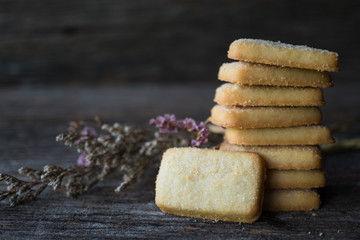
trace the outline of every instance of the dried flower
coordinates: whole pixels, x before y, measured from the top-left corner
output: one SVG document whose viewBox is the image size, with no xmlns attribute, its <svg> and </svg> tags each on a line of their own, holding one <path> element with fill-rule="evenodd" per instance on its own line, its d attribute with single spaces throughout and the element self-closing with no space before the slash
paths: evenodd
<svg viewBox="0 0 360 240">
<path fill-rule="evenodd" d="M 193 131 L 197 131 L 198 129 L 198 127 L 195 121 L 196 120 L 194 120 L 190 118 L 186 118 L 183 120 L 179 120 L 180 125 L 182 125 L 184 129 L 185 129 L 190 132 Z"/>
<path fill-rule="evenodd" d="M 117 193 L 134 182 L 148 166 L 155 163 L 166 149 L 170 147 L 182 147 L 191 145 L 197 147 L 208 141 L 208 131 L 202 121 L 197 125 L 193 119 L 189 118 L 177 121 L 175 115 L 171 114 L 166 114 L 150 120 L 150 124 L 157 127 L 159 131 L 154 133 L 148 132 L 143 129 L 117 123 L 110 125 L 101 123 L 99 119 L 96 119 L 97 124 L 87 124 L 83 122 L 71 122 L 68 132 L 60 134 L 56 137 L 56 140 L 62 142 L 67 146 L 71 146 L 81 153 L 77 160 L 77 165 L 67 167 L 63 168 L 51 165 L 44 166 L 42 170 L 37 170 L 30 168 L 19 168 L 18 173 L 25 176 L 30 180 L 22 180 L 6 174 L 0 174 L 0 182 L 4 182 L 7 186 L 6 190 L 0 191 L 0 201 L 8 199 L 11 206 L 36 199 L 46 187 L 50 187 L 56 190 L 62 187 L 65 188 L 67 196 L 76 196 L 88 190 L 100 181 L 101 181 L 112 171 L 120 170 L 122 174 L 122 180 L 119 185 L 115 190 Z"/>
<path fill-rule="evenodd" d="M 191 118 L 186 118 L 183 120 L 176 120 L 175 114 L 166 114 L 163 116 L 159 116 L 149 121 L 149 124 L 158 128 L 160 132 L 176 132 L 183 131 L 195 133 L 195 139 L 191 139 L 191 147 L 199 147 L 208 141 L 208 136 L 209 132 L 203 121 L 198 124 L 197 125 L 195 120 Z"/>
<path fill-rule="evenodd" d="M 77 160 L 77 165 L 82 166 L 83 166 L 87 167 L 91 165 L 91 163 L 86 159 L 88 158 L 86 158 L 88 154 L 87 153 L 86 151 L 83 151 L 79 156 Z"/>
<path fill-rule="evenodd" d="M 159 129 L 159 131 L 163 133 L 172 132 L 176 132 L 178 131 L 178 127 L 176 122 L 176 118 L 174 114 L 166 114 L 163 116 L 159 116 L 154 119 L 150 119 L 149 124 L 155 126 Z"/>
</svg>

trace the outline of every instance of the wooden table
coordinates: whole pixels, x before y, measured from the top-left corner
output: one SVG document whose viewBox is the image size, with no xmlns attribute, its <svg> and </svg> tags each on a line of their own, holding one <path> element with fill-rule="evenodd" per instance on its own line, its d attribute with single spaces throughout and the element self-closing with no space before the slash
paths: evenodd
<svg viewBox="0 0 360 240">
<path fill-rule="evenodd" d="M 163 213 L 157 207 L 154 202 L 154 185 L 157 169 L 151 169 L 142 180 L 120 194 L 115 194 L 113 190 L 119 181 L 119 176 L 113 174 L 88 192 L 75 199 L 65 197 L 63 193 L 47 190 L 35 201 L 11 208 L 6 202 L 0 202 L 0 239 L 35 239 L 102 238 L 172 238 L 257 239 L 322 238 L 327 239 L 360 239 L 360 160 L 360 150 L 349 151 L 324 154 L 324 165 L 328 181 L 327 186 L 320 190 L 323 203 L 319 211 L 307 212 L 263 213 L 260 219 L 253 224 L 242 224 L 208 221 L 175 216 Z M 0 90 L 0 172 L 14 174 L 20 166 L 39 168 L 48 163 L 64 166 L 72 164 L 76 161 L 77 154 L 74 150 L 55 142 L 55 136 L 66 129 L 70 120 L 90 120 L 97 114 L 106 122 L 118 121 L 143 126 L 147 124 L 149 118 L 168 112 L 174 113 L 180 118 L 191 116 L 198 120 L 205 120 L 210 110 L 215 87 L 215 83 L 204 87 L 195 85 L 181 86 L 160 86 L 145 85 L 126 87 L 117 86 L 101 87 L 58 87 L 36 88 L 12 88 Z M 360 97 L 359 90 L 360 84 L 350 84 L 345 81 L 337 81 L 334 88 L 325 90 L 326 106 L 322 108 L 325 123 L 338 131 L 333 134 L 337 139 L 354 138 L 360 136 L 359 118 Z"/>
</svg>

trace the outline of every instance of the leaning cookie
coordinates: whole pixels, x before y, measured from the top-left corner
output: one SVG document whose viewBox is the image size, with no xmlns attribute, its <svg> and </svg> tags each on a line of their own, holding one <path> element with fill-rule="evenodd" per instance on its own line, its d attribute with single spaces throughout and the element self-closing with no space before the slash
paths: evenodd
<svg viewBox="0 0 360 240">
<path fill-rule="evenodd" d="M 310 211 L 318 209 L 321 203 L 319 195 L 315 190 L 305 189 L 307 190 L 295 190 L 289 189 L 291 190 L 268 190 L 265 192 L 263 208 L 264 211 Z"/>
<path fill-rule="evenodd" d="M 319 169 L 322 167 L 321 150 L 316 146 L 257 146 L 235 145 L 224 141 L 220 146 L 220 150 L 229 151 L 250 152 L 254 152 L 259 154 L 265 162 L 267 169 L 288 170 L 304 170 Z"/>
<path fill-rule="evenodd" d="M 285 44 L 285 43 L 254 39 L 238 39 L 231 43 L 228 53 L 228 58 L 238 60 L 243 60 L 251 62 L 267 64 L 279 66 L 284 66 L 296 68 L 309 69 L 320 71 L 326 71 L 337 72 L 339 71 L 338 64 L 338 54 L 327 50 L 318 49 L 300 45 Z"/>
<path fill-rule="evenodd" d="M 323 95 L 321 89 L 317 88 L 289 87 L 263 86 L 254 86 L 226 83 L 217 88 L 216 91 L 214 101 L 218 104 L 222 105 L 243 106 L 318 106 L 324 104 Z"/>
<path fill-rule="evenodd" d="M 235 222 L 246 222 L 250 223 L 256 221 L 260 216 L 262 207 L 265 176 L 265 167 L 263 162 L 259 155 L 254 153 L 238 153 L 225 151 L 205 149 L 187 148 L 173 148 L 167 150 L 163 156 L 158 176 L 156 182 L 156 195 L 155 202 L 160 209 L 165 212 L 183 216 Z"/>
<path fill-rule="evenodd" d="M 324 187 L 326 183 L 325 173 L 321 170 L 309 170 L 305 171 L 301 170 L 267 170 L 266 189 L 300 189 L 317 188 Z"/>
<path fill-rule="evenodd" d="M 314 87 L 325 88 L 333 86 L 333 84 L 329 73 L 325 72 L 320 72 L 312 70 L 273 66 L 240 61 L 238 62 L 225 63 L 219 68 L 218 79 L 220 80 L 239 84 L 254 85 L 284 86 L 291 87 L 289 86 L 298 87 Z"/>
<path fill-rule="evenodd" d="M 243 129 L 235 128 L 227 128 L 225 131 L 224 139 L 230 143 L 238 145 L 313 145 L 333 143 L 334 139 L 332 138 L 330 130 L 324 126 L 314 125 L 316 126 L 302 126 L 296 127 L 274 128 Z"/>
<path fill-rule="evenodd" d="M 216 125 L 224 127 L 247 128 L 255 128 L 278 127 L 287 127 L 296 126 L 317 124 L 321 123 L 321 111 L 316 107 L 241 107 L 231 106 L 215 105 L 211 111 L 210 121 Z"/>
</svg>

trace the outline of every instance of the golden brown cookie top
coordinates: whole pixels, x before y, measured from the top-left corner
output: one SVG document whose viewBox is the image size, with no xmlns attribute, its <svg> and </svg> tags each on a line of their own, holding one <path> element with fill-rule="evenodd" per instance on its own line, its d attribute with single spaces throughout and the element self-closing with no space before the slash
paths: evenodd
<svg viewBox="0 0 360 240">
<path fill-rule="evenodd" d="M 279 66 L 283 66 L 295 68 L 310 69 L 320 71 L 330 71 L 335 72 L 339 71 L 338 64 L 338 54 L 327 50 L 313 48 L 301 45 L 295 45 L 256 39 L 238 39 L 231 43 L 228 53 L 228 57 L 232 59 Z"/>
</svg>

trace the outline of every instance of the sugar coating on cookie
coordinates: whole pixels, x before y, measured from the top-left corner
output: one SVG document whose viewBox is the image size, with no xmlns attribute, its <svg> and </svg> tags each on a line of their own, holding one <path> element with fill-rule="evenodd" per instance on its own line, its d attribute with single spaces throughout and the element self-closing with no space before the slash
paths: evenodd
<svg viewBox="0 0 360 240">
<path fill-rule="evenodd" d="M 317 124 L 321 123 L 321 111 L 316 107 L 242 107 L 218 105 L 215 105 L 211 111 L 210 121 L 215 124 L 224 127 L 247 128 L 255 128 L 278 127 L 285 127 L 307 125 Z"/>
<path fill-rule="evenodd" d="M 222 105 L 243 106 L 318 106 L 324 104 L 323 95 L 321 89 L 317 88 L 291 87 L 263 86 L 255 86 L 226 83 L 217 88 L 216 91 L 214 101 L 218 104 Z"/>
<path fill-rule="evenodd" d="M 338 54 L 327 50 L 318 49 L 300 45 L 285 44 L 285 43 L 254 39 L 238 39 L 231 43 L 228 53 L 228 58 L 238 60 L 243 60 L 251 62 L 267 64 L 279 66 L 284 66 L 296 68 L 309 69 L 320 71 L 326 71 L 337 72 L 339 71 L 338 64 Z"/>
<path fill-rule="evenodd" d="M 261 156 L 265 163 L 267 169 L 288 170 L 305 170 L 318 169 L 322 167 L 322 162 L 321 153 L 320 149 L 316 146 L 257 146 L 235 145 L 224 141 L 220 146 L 220 150 L 229 151 L 249 152 L 253 152 L 257 153 Z"/>
<path fill-rule="evenodd" d="M 320 72 L 312 70 L 273 66 L 240 61 L 238 62 L 225 63 L 219 68 L 218 79 L 220 80 L 239 84 L 256 85 L 282 86 L 307 87 L 312 87 L 327 88 L 333 86 L 333 84 L 329 73 L 325 72 Z"/>
<path fill-rule="evenodd" d="M 293 189 L 287 190 L 268 190 L 265 192 L 263 208 L 264 211 L 310 211 L 318 209 L 321 203 L 319 195 L 316 190 L 309 190 L 311 189 L 303 190 L 295 190 Z"/>
<path fill-rule="evenodd" d="M 281 128 L 266 128 L 250 129 L 228 128 L 225 131 L 224 139 L 230 143 L 240 145 L 313 145 L 333 143 L 334 141 L 331 135 L 330 131 L 327 127 L 318 125 L 312 126 L 287 127 Z"/>
<path fill-rule="evenodd" d="M 205 149 L 187 148 L 173 148 L 167 150 L 163 156 L 158 176 L 156 182 L 156 195 L 155 202 L 160 209 L 165 212 L 183 216 L 235 222 L 253 222 L 257 220 L 261 213 L 265 175 L 265 167 L 263 162 L 259 155 L 254 153 L 238 153 L 225 151 Z"/>
<path fill-rule="evenodd" d="M 266 189 L 302 189 L 317 188 L 324 187 L 326 183 L 326 179 L 325 176 L 324 171 L 320 170 L 267 170 Z"/>
</svg>

